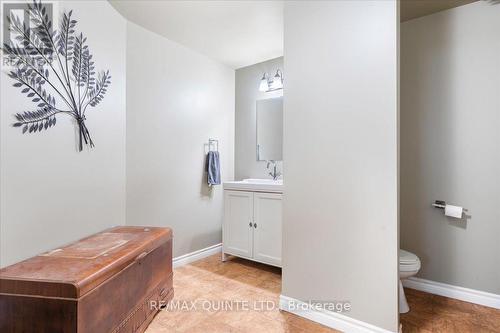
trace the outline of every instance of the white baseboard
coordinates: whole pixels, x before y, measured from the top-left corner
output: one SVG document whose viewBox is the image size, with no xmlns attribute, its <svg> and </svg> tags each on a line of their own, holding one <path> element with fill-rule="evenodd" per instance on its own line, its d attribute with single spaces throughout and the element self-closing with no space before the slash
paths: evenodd
<svg viewBox="0 0 500 333">
<path fill-rule="evenodd" d="M 408 288 L 414 289 L 430 293 L 455 299 L 499 309 L 500 309 L 500 295 L 452 285 L 447 284 L 414 277 L 410 277 L 410 278 L 402 280 L 403 285 Z"/>
<path fill-rule="evenodd" d="M 359 320 L 357 320 L 342 314 L 325 310 L 312 309 L 304 302 L 280 294 L 280 309 L 310 320 L 321 324 L 328 327 L 348 333 L 393 333 L 393 332 L 367 323 Z"/>
<path fill-rule="evenodd" d="M 173 266 L 174 268 L 182 266 L 190 263 L 204 258 L 221 252 L 222 246 L 221 242 L 220 244 L 213 245 L 209 247 L 192 252 L 184 255 L 173 258 Z"/>
</svg>

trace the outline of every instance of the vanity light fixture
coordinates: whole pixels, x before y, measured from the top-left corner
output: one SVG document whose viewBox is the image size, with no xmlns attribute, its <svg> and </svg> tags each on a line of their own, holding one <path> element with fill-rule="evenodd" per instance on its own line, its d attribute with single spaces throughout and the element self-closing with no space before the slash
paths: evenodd
<svg viewBox="0 0 500 333">
<path fill-rule="evenodd" d="M 262 78 L 260 82 L 259 91 L 264 92 L 268 91 L 269 90 L 268 75 L 267 73 L 264 73 Z"/>
<path fill-rule="evenodd" d="M 259 86 L 259 91 L 264 92 L 268 92 L 283 89 L 283 74 L 281 70 L 279 69 L 278 68 L 275 75 L 272 79 L 268 73 L 264 73 Z"/>
<path fill-rule="evenodd" d="M 283 75 L 280 69 L 277 69 L 276 73 L 270 87 L 272 89 L 270 90 L 275 90 L 282 89 L 283 87 Z"/>
</svg>

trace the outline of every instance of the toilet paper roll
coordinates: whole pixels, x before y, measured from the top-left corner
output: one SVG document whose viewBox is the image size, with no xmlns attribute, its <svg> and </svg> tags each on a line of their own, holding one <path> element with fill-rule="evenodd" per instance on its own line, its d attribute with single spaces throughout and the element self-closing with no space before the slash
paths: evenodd
<svg viewBox="0 0 500 333">
<path fill-rule="evenodd" d="M 450 205 L 447 204 L 445 207 L 445 215 L 448 216 L 456 218 L 462 218 L 463 208 L 463 207 L 456 206 Z"/>
</svg>

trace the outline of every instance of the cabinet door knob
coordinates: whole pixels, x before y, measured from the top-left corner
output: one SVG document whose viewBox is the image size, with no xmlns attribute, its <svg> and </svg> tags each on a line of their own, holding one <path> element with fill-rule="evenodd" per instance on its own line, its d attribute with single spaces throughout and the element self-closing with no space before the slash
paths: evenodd
<svg viewBox="0 0 500 333">
<path fill-rule="evenodd" d="M 252 222 L 249 222 L 249 227 L 252 227 Z"/>
<path fill-rule="evenodd" d="M 254 228 L 257 228 L 257 224 L 255 223 L 253 224 Z"/>
</svg>

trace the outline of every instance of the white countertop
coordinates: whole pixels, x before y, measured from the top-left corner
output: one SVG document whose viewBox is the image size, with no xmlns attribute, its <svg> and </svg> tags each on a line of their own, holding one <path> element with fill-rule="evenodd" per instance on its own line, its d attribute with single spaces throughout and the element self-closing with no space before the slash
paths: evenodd
<svg viewBox="0 0 500 333">
<path fill-rule="evenodd" d="M 230 190 L 249 191 L 260 192 L 283 193 L 283 180 L 261 179 L 246 179 L 242 181 L 232 181 L 224 182 L 223 185 L 224 190 Z"/>
</svg>

